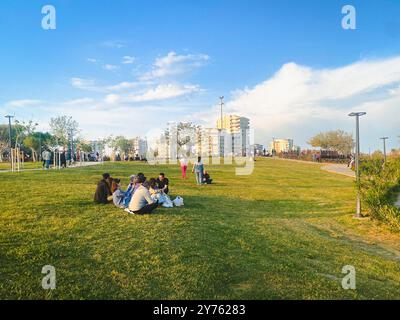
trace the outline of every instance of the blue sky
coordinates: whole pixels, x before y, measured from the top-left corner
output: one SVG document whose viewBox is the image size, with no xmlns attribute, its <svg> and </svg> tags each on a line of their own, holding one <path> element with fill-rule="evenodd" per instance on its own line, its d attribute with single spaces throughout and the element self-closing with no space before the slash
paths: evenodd
<svg viewBox="0 0 400 320">
<path fill-rule="evenodd" d="M 83 137 L 94 138 L 111 134 L 142 135 L 154 127 L 162 127 L 170 120 L 190 120 L 212 125 L 218 115 L 215 105 L 220 95 L 226 96 L 227 111 L 242 114 L 251 118 L 257 142 L 265 144 L 273 137 L 292 137 L 298 145 L 306 146 L 307 138 L 320 131 L 330 129 L 353 130 L 353 121 L 345 115 L 357 107 L 365 107 L 372 112 L 365 119 L 362 146 L 364 150 L 380 148 L 379 135 L 391 136 L 389 147 L 398 146 L 400 110 L 395 107 L 400 78 L 400 1 L 390 0 L 350 1 L 320 0 L 297 1 L 215 0 L 192 1 L 54 0 L 47 1 L 1 0 L 0 5 L 0 112 L 13 114 L 20 119 L 34 119 L 46 130 L 49 118 L 61 114 L 70 114 L 80 122 Z M 57 13 L 57 30 L 46 30 L 41 29 L 41 8 L 48 4 L 54 5 Z M 357 30 L 344 30 L 341 25 L 341 8 L 348 3 L 357 9 Z M 365 83 L 365 78 L 375 78 L 377 71 L 383 78 Z M 337 98 L 327 91 L 336 89 Z M 315 95 L 315 99 L 305 99 L 311 94 Z"/>
</svg>

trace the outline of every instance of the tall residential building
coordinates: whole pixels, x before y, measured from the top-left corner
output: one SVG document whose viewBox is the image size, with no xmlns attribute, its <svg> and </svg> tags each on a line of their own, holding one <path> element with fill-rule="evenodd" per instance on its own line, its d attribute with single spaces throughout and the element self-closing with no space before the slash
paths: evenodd
<svg viewBox="0 0 400 320">
<path fill-rule="evenodd" d="M 276 152 L 274 153 L 279 154 L 285 152 L 289 152 L 294 150 L 294 144 L 292 139 L 274 139 L 274 140 L 270 142 L 269 151 L 271 153 Z"/>
<path fill-rule="evenodd" d="M 247 118 L 235 115 L 226 115 L 221 118 L 223 119 L 218 119 L 217 124 L 217 128 L 221 130 L 222 129 L 226 129 L 227 133 L 232 135 L 232 150 L 234 155 L 239 156 L 244 156 L 248 152 L 250 141 L 249 142 L 250 131 L 249 133 L 250 127 L 250 120 Z"/>
<path fill-rule="evenodd" d="M 133 156 L 137 156 L 142 159 L 146 158 L 147 149 L 148 149 L 146 140 L 140 137 L 134 137 L 136 138 L 132 139 L 132 146 Z"/>
<path fill-rule="evenodd" d="M 213 157 L 224 156 L 225 152 L 225 141 L 224 137 L 226 136 L 226 130 L 220 130 L 213 128 L 205 128 L 198 132 L 202 135 L 198 139 L 196 148 L 198 155 L 202 155 L 204 157 Z"/>
</svg>

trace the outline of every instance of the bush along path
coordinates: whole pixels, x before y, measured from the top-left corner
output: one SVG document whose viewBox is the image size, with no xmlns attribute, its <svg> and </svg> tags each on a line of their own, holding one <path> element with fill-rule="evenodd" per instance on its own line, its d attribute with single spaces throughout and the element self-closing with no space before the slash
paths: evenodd
<svg viewBox="0 0 400 320">
<path fill-rule="evenodd" d="M 362 199 L 363 202 L 369 210 L 370 215 L 374 218 L 386 223 L 396 230 L 400 232 L 400 158 L 389 158 L 384 166 L 381 159 L 373 159 L 362 162 L 360 167 L 361 173 L 361 180 L 360 187 Z"/>
</svg>

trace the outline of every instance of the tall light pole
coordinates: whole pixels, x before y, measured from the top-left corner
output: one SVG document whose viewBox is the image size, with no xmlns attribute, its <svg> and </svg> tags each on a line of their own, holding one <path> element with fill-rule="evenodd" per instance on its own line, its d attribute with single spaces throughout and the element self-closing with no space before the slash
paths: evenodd
<svg viewBox="0 0 400 320">
<path fill-rule="evenodd" d="M 390 139 L 387 137 L 383 137 L 379 139 L 383 140 L 383 148 L 384 160 L 384 164 L 385 164 L 387 159 L 386 150 L 386 140 Z"/>
<path fill-rule="evenodd" d="M 221 131 L 223 128 L 223 108 L 224 104 L 223 99 L 224 101 L 224 96 L 220 96 L 220 122 L 221 120 L 220 127 Z"/>
<path fill-rule="evenodd" d="M 359 125 L 359 120 L 360 116 L 362 116 L 366 115 L 366 112 L 353 112 L 349 114 L 349 116 L 354 117 L 356 117 L 356 144 L 355 165 L 356 173 L 357 193 L 357 197 L 356 212 L 355 217 L 357 218 L 361 218 L 361 210 L 360 189 L 360 175 L 359 168 L 360 148 Z"/>
<path fill-rule="evenodd" d="M 4 117 L 7 118 L 8 118 L 8 127 L 9 139 L 9 143 L 10 151 L 11 153 L 12 145 L 11 129 L 11 119 L 15 117 L 14 116 L 8 115 Z"/>
<path fill-rule="evenodd" d="M 273 145 L 273 147 L 271 151 L 273 157 L 274 155 L 275 157 L 276 152 L 275 145 L 275 137 L 272 137 Z"/>
</svg>

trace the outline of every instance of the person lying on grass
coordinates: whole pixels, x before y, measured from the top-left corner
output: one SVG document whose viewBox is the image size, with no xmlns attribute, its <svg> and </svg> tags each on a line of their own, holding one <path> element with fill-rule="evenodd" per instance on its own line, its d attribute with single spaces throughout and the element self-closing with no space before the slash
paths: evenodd
<svg viewBox="0 0 400 320">
<path fill-rule="evenodd" d="M 152 213 L 158 206 L 158 201 L 154 201 L 151 197 L 149 190 L 149 185 L 146 181 L 146 177 L 143 175 L 138 175 L 138 179 L 139 187 L 137 188 L 127 209 L 125 209 L 128 213 L 133 214 L 139 214 L 139 215 Z"/>
<path fill-rule="evenodd" d="M 112 197 L 111 186 L 110 182 L 111 183 L 112 179 L 108 173 L 104 173 L 103 175 L 103 179 L 98 182 L 96 190 L 94 197 L 94 201 L 99 204 L 107 204 L 111 202 L 113 200 L 109 198 Z"/>
</svg>

